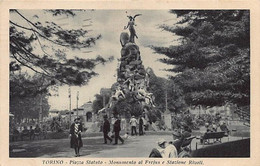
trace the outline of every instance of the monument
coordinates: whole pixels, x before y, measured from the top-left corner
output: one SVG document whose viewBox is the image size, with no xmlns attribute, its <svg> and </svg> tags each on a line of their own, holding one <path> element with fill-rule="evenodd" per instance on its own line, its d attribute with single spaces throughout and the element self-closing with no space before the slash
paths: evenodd
<svg viewBox="0 0 260 166">
<path fill-rule="evenodd" d="M 113 92 L 109 102 L 107 106 L 108 109 L 114 107 L 120 102 L 125 101 L 132 105 L 139 105 L 143 111 L 146 106 L 146 110 L 155 107 L 154 102 L 154 98 L 153 94 L 149 92 L 149 70 L 145 70 L 145 68 L 142 62 L 138 45 L 135 42 L 135 38 L 138 38 L 135 30 L 134 26 L 136 26 L 135 21 L 135 17 L 142 15 L 138 14 L 134 16 L 128 16 L 129 20 L 128 24 L 123 29 L 129 29 L 130 35 L 126 32 L 122 32 L 120 36 L 120 42 L 122 47 L 121 52 L 121 58 L 119 59 L 120 63 L 117 70 L 117 82 L 112 88 Z M 120 114 L 120 112 L 112 112 L 115 114 Z"/>
</svg>

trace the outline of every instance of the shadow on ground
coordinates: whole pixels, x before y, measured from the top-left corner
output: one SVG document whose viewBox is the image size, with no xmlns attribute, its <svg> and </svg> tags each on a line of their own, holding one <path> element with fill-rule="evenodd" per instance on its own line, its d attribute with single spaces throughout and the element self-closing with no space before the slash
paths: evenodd
<svg viewBox="0 0 260 166">
<path fill-rule="evenodd" d="M 9 154 L 10 157 L 26 157 L 30 158 L 39 157 L 74 157 L 74 149 L 70 148 L 69 139 L 63 139 L 55 140 L 54 139 L 50 140 L 28 141 L 24 141 L 16 142 L 12 143 Z M 81 155 L 84 156 L 101 151 L 101 150 L 108 149 L 116 148 L 116 146 L 111 145 L 107 144 L 107 145 L 103 144 L 103 138 L 94 138 L 90 139 L 83 139 L 83 147 L 81 150 Z M 26 151 L 18 152 L 12 152 L 11 149 L 16 149 L 20 150 L 23 149 Z"/>
</svg>

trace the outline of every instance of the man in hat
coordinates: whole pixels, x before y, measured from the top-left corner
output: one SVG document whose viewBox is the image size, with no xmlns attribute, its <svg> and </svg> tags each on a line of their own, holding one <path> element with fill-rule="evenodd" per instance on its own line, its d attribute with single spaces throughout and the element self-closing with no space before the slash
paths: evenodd
<svg viewBox="0 0 260 166">
<path fill-rule="evenodd" d="M 137 124 L 137 120 L 134 115 L 133 115 L 131 119 L 130 118 L 131 132 L 132 137 L 133 135 L 137 135 L 136 128 Z"/>
<path fill-rule="evenodd" d="M 123 145 L 124 141 L 120 136 L 121 126 L 120 127 L 121 122 L 117 114 L 115 117 L 116 120 L 114 124 L 113 131 L 115 134 L 115 141 L 114 145 L 117 145 L 118 143 L 118 138 L 122 143 Z"/>
<path fill-rule="evenodd" d="M 139 121 L 139 134 L 140 136 L 144 134 L 143 130 L 144 120 L 143 122 L 143 118 L 144 117 L 140 116 Z"/>
<path fill-rule="evenodd" d="M 75 149 L 75 157 L 76 157 L 80 156 L 79 152 L 80 148 L 84 145 L 83 144 L 81 137 L 81 132 L 83 131 L 82 126 L 80 122 L 80 118 L 76 118 L 74 121 L 74 122 L 70 127 L 70 147 Z"/>
<path fill-rule="evenodd" d="M 166 140 L 165 140 L 162 138 L 161 138 L 157 141 L 158 147 L 157 148 L 153 148 L 149 156 L 151 158 L 162 158 L 163 157 L 162 154 L 164 150 L 165 146 Z"/>
<path fill-rule="evenodd" d="M 156 148 L 153 149 L 149 157 L 155 157 L 172 158 L 177 158 L 178 156 L 177 150 L 176 149 L 174 145 L 167 143 L 168 142 L 164 139 L 162 138 L 160 139 L 159 139 L 157 143 L 158 143 L 159 148 L 156 149 Z"/>
<path fill-rule="evenodd" d="M 108 134 L 110 131 L 110 123 L 109 123 L 107 115 L 105 115 L 104 118 L 103 130 L 104 140 L 104 144 L 107 144 L 107 139 L 111 141 L 109 142 L 112 143 L 112 139 L 108 136 Z"/>
</svg>

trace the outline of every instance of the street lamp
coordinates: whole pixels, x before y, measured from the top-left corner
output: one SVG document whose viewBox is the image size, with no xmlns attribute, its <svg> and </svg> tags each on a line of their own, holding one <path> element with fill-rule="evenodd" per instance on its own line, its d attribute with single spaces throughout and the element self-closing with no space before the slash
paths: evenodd
<svg viewBox="0 0 260 166">
<path fill-rule="evenodd" d="M 68 90 L 69 96 L 68 95 L 69 99 L 69 122 L 71 126 L 71 91 L 70 86 Z"/>
<path fill-rule="evenodd" d="M 79 95 L 79 91 L 77 91 L 77 119 L 78 117 L 78 105 Z"/>
</svg>

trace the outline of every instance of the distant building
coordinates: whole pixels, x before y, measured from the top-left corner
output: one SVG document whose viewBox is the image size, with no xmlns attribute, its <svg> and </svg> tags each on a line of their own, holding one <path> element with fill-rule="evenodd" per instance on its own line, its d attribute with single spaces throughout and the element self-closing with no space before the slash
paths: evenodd
<svg viewBox="0 0 260 166">
<path fill-rule="evenodd" d="M 87 102 L 78 108 L 78 111 L 77 109 L 73 109 L 72 111 L 73 113 L 72 117 L 72 121 L 74 121 L 74 120 L 77 116 L 81 118 L 82 123 L 84 123 L 84 127 L 90 127 L 95 120 L 95 116 L 92 108 L 93 103 L 90 101 Z"/>
<path fill-rule="evenodd" d="M 83 116 L 84 117 L 84 121 L 87 122 L 93 122 L 94 120 L 94 114 L 92 106 L 94 104 L 90 101 L 82 105 L 79 109 L 79 116 Z"/>
</svg>

